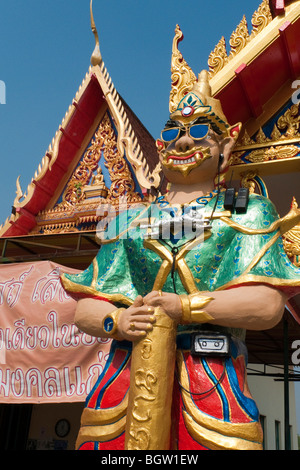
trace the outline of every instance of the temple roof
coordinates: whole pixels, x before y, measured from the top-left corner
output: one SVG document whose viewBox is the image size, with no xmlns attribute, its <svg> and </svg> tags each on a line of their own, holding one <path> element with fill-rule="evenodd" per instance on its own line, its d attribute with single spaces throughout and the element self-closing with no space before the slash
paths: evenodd
<svg viewBox="0 0 300 470">
<path fill-rule="evenodd" d="M 102 59 L 92 64 L 25 194 L 21 190 L 17 180 L 17 195 L 13 204 L 13 212 L 0 230 L 1 263 L 49 259 L 80 269 L 91 262 L 99 248 L 94 239 L 97 207 L 100 199 L 112 201 L 120 196 L 125 187 L 133 201 L 141 199 L 152 185 L 158 186 L 160 169 L 154 140 L 115 88 Z M 210 82 L 214 96 L 220 99 L 225 114 L 231 125 L 241 121 L 244 128 L 232 157 L 232 168 L 243 184 L 253 190 L 255 185 L 262 194 L 273 186 L 265 186 L 263 178 L 279 176 L 280 181 L 272 195 L 281 203 L 285 200 L 291 203 L 289 192 L 299 190 L 298 178 L 300 169 L 299 103 L 293 102 L 293 94 L 300 84 L 294 81 L 300 78 L 300 0 L 263 0 L 252 17 L 252 31 L 249 31 L 245 16 L 229 39 L 229 48 L 223 36 L 208 58 Z M 283 322 L 270 331 L 248 333 L 250 359 L 255 362 L 283 363 L 283 352 L 280 348 L 283 331 Z M 290 258 L 300 266 L 300 226 L 284 240 Z M 300 300 L 298 296 L 291 300 L 290 310 L 285 312 L 285 318 L 291 323 L 290 328 L 296 339 L 299 334 Z M 117 157 L 114 167 L 109 155 Z"/>
<path fill-rule="evenodd" d="M 160 168 L 158 164 L 158 156 L 153 138 L 115 88 L 102 59 L 100 63 L 90 67 L 63 120 L 25 193 L 20 189 L 19 178 L 17 182 L 17 193 L 13 206 L 12 213 L 0 230 L 0 237 L 7 237 L 24 236 L 36 231 L 39 217 L 44 212 L 57 210 L 58 206 L 62 207 L 61 196 L 81 161 L 88 152 L 99 127 L 105 118 L 110 120 L 110 124 L 115 140 L 115 147 L 111 150 L 118 155 L 127 176 L 131 181 L 130 191 L 142 197 L 152 186 L 158 184 Z M 91 170 L 84 184 L 88 184 L 97 168 L 94 164 L 93 172 Z M 77 184 L 82 185 L 81 178 Z"/>
<path fill-rule="evenodd" d="M 245 185 L 258 184 L 265 194 L 271 198 L 280 214 L 285 216 L 294 196 L 300 200 L 299 183 L 300 160 L 299 103 L 300 54 L 298 46 L 300 39 L 300 0 L 263 0 L 253 14 L 250 28 L 244 16 L 229 40 L 222 37 L 208 58 L 210 79 L 213 95 L 221 101 L 223 110 L 229 122 L 233 125 L 238 122 L 243 123 L 242 131 L 232 156 L 231 170 L 226 177 L 243 180 Z"/>
<path fill-rule="evenodd" d="M 226 41 L 223 36 L 208 59 L 213 94 L 221 100 L 223 109 L 227 118 L 231 123 L 242 122 L 249 135 L 253 135 L 291 96 L 291 84 L 300 74 L 300 58 L 298 47 L 300 36 L 300 1 L 289 2 L 264 0 L 252 17 L 252 32 L 249 29 L 244 16 L 229 40 L 229 47 L 227 52 Z M 272 4 L 273 10 L 277 4 L 280 14 L 273 17 L 268 3 Z M 279 5 L 285 5 L 285 7 L 279 9 Z"/>
<path fill-rule="evenodd" d="M 85 221 L 96 222 L 96 208 L 99 199 L 83 199 L 89 192 L 84 191 L 98 172 L 98 180 L 102 178 L 98 196 L 114 192 L 116 197 L 122 195 L 121 188 L 128 191 L 132 198 L 142 198 L 152 185 L 158 186 L 160 169 L 154 140 L 115 88 L 100 54 L 99 44 L 94 24 L 92 28 L 97 39 L 92 64 L 32 180 L 24 195 L 17 179 L 17 195 L 13 204 L 13 212 L 0 230 L 0 237 L 26 236 L 37 233 L 61 233 L 65 231 L 92 230 L 93 225 L 79 226 Z M 263 0 L 252 16 L 251 32 L 244 16 L 229 40 L 229 48 L 223 36 L 208 58 L 210 82 L 214 96 L 220 99 L 225 114 L 230 124 L 243 123 L 243 130 L 232 157 L 232 167 L 237 178 L 244 179 L 244 184 L 252 184 L 245 173 L 254 175 L 255 184 L 267 175 L 287 173 L 291 175 L 299 169 L 299 104 L 292 102 L 293 87 L 300 76 L 300 56 L 297 48 L 300 38 L 300 1 Z M 118 157 L 114 166 L 105 157 L 103 147 L 108 142 L 106 154 L 110 151 Z M 114 145 L 105 136 L 107 124 L 114 139 Z M 91 165 L 91 154 L 95 161 Z"/>
</svg>

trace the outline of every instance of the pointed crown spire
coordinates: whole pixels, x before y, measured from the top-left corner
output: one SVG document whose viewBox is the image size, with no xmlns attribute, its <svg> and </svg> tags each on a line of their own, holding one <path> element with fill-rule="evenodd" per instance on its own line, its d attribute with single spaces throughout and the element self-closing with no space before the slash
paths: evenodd
<svg viewBox="0 0 300 470">
<path fill-rule="evenodd" d="M 174 120 L 179 119 L 189 122 L 201 117 L 207 121 L 211 122 L 219 133 L 226 133 L 230 126 L 223 112 L 220 100 L 212 98 L 212 90 L 209 81 L 209 74 L 207 70 L 202 70 L 197 77 L 184 59 L 178 48 L 178 43 L 183 39 L 183 35 L 178 25 L 175 27 L 175 36 L 173 41 L 171 67 L 171 77 L 172 83 L 169 102 L 170 117 Z"/>
</svg>

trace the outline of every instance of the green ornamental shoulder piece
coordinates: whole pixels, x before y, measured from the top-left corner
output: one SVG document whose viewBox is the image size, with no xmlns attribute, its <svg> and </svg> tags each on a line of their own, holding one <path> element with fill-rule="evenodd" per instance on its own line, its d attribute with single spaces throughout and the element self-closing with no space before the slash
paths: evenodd
<svg viewBox="0 0 300 470">
<path fill-rule="evenodd" d="M 150 212 L 152 225 L 158 220 L 168 221 L 172 220 L 169 203 L 161 199 L 156 206 L 145 206 L 132 214 L 128 219 L 128 213 L 123 213 L 112 222 L 107 231 L 107 237 L 114 235 L 113 241 L 106 240 L 93 262 L 84 272 L 75 275 L 65 274 L 62 278 L 65 288 L 74 295 L 102 297 L 118 305 L 130 306 L 138 294 L 144 296 L 155 288 L 162 289 L 166 292 L 174 292 L 174 286 L 171 274 L 173 259 L 172 248 L 176 247 L 178 251 L 175 260 L 175 286 L 178 294 L 192 293 L 196 291 L 212 291 L 225 289 L 242 284 L 261 283 L 279 287 L 293 291 L 293 286 L 300 286 L 300 269 L 292 264 L 285 253 L 282 241 L 282 226 L 287 219 L 279 219 L 273 204 L 263 196 L 251 195 L 246 214 L 234 214 L 230 217 L 222 216 L 223 204 L 223 193 L 221 193 L 216 210 L 220 216 L 212 221 L 208 236 L 200 236 L 191 247 L 186 247 L 189 241 L 183 232 L 182 238 L 177 240 L 174 236 L 167 240 L 149 239 L 142 225 Z M 195 201 L 189 205 L 209 218 L 215 202 L 213 197 L 204 208 Z M 122 228 L 116 237 L 116 226 Z"/>
</svg>

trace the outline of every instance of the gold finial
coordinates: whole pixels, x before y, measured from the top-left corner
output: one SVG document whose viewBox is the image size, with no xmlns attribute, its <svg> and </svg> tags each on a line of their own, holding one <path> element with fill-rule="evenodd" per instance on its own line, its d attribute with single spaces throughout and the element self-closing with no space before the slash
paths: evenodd
<svg viewBox="0 0 300 470">
<path fill-rule="evenodd" d="M 172 51 L 171 72 L 172 86 L 170 94 L 169 105 L 170 117 L 175 120 L 184 116 L 185 121 L 190 121 L 201 115 L 208 117 L 212 120 L 216 121 L 216 123 L 224 132 L 229 127 L 226 118 L 223 113 L 220 101 L 212 97 L 212 90 L 209 81 L 209 72 L 206 70 L 202 70 L 197 77 L 184 59 L 178 48 L 178 44 L 183 38 L 183 33 L 177 24 L 175 31 L 175 36 L 173 42 Z M 182 114 L 184 106 L 190 110 L 194 107 L 192 114 Z"/>
<path fill-rule="evenodd" d="M 21 199 L 24 195 L 22 190 L 21 188 L 20 181 L 20 177 L 19 175 L 16 181 L 16 189 L 17 187 L 16 193 L 16 197 L 13 205 L 15 206 L 19 203 Z"/>
<path fill-rule="evenodd" d="M 199 73 L 198 78 L 198 86 L 200 93 L 201 93 L 206 96 L 211 97 L 212 97 L 212 90 L 209 81 L 209 73 L 207 70 L 203 70 Z"/>
<path fill-rule="evenodd" d="M 91 26 L 92 31 L 94 35 L 96 44 L 93 53 L 91 57 L 91 63 L 94 67 L 95 66 L 100 64 L 102 60 L 101 52 L 100 51 L 100 47 L 98 34 L 94 20 L 92 6 L 92 0 L 91 0 L 90 5 Z"/>
<path fill-rule="evenodd" d="M 198 77 L 198 81 L 194 84 L 192 91 L 200 97 L 204 105 L 208 104 L 207 103 L 207 97 L 208 99 L 212 97 L 212 90 L 209 81 L 209 73 L 207 70 L 203 70 L 199 73 Z"/>
<path fill-rule="evenodd" d="M 172 86 L 170 94 L 169 107 L 170 113 L 175 111 L 179 103 L 186 93 L 188 93 L 192 88 L 197 79 L 194 73 L 189 66 L 178 49 L 178 44 L 183 38 L 183 34 L 179 26 L 176 24 L 175 32 L 175 36 L 173 42 L 172 50 L 171 73 Z"/>
</svg>

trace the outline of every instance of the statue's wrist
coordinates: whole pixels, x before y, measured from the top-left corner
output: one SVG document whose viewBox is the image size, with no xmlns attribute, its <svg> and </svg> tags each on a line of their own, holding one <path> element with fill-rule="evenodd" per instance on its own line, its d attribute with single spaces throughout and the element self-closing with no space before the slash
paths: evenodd
<svg viewBox="0 0 300 470">
<path fill-rule="evenodd" d="M 119 308 L 110 313 L 105 316 L 102 322 L 102 328 L 105 333 L 110 337 L 116 339 L 118 338 L 118 324 L 119 318 L 122 313 L 125 309 L 126 308 Z"/>
<path fill-rule="evenodd" d="M 195 293 L 197 294 L 183 295 L 179 296 L 181 303 L 182 311 L 182 315 L 181 319 L 182 323 L 205 323 L 213 320 L 213 317 L 203 309 L 214 299 L 212 297 L 204 296 L 199 293 Z"/>
</svg>

